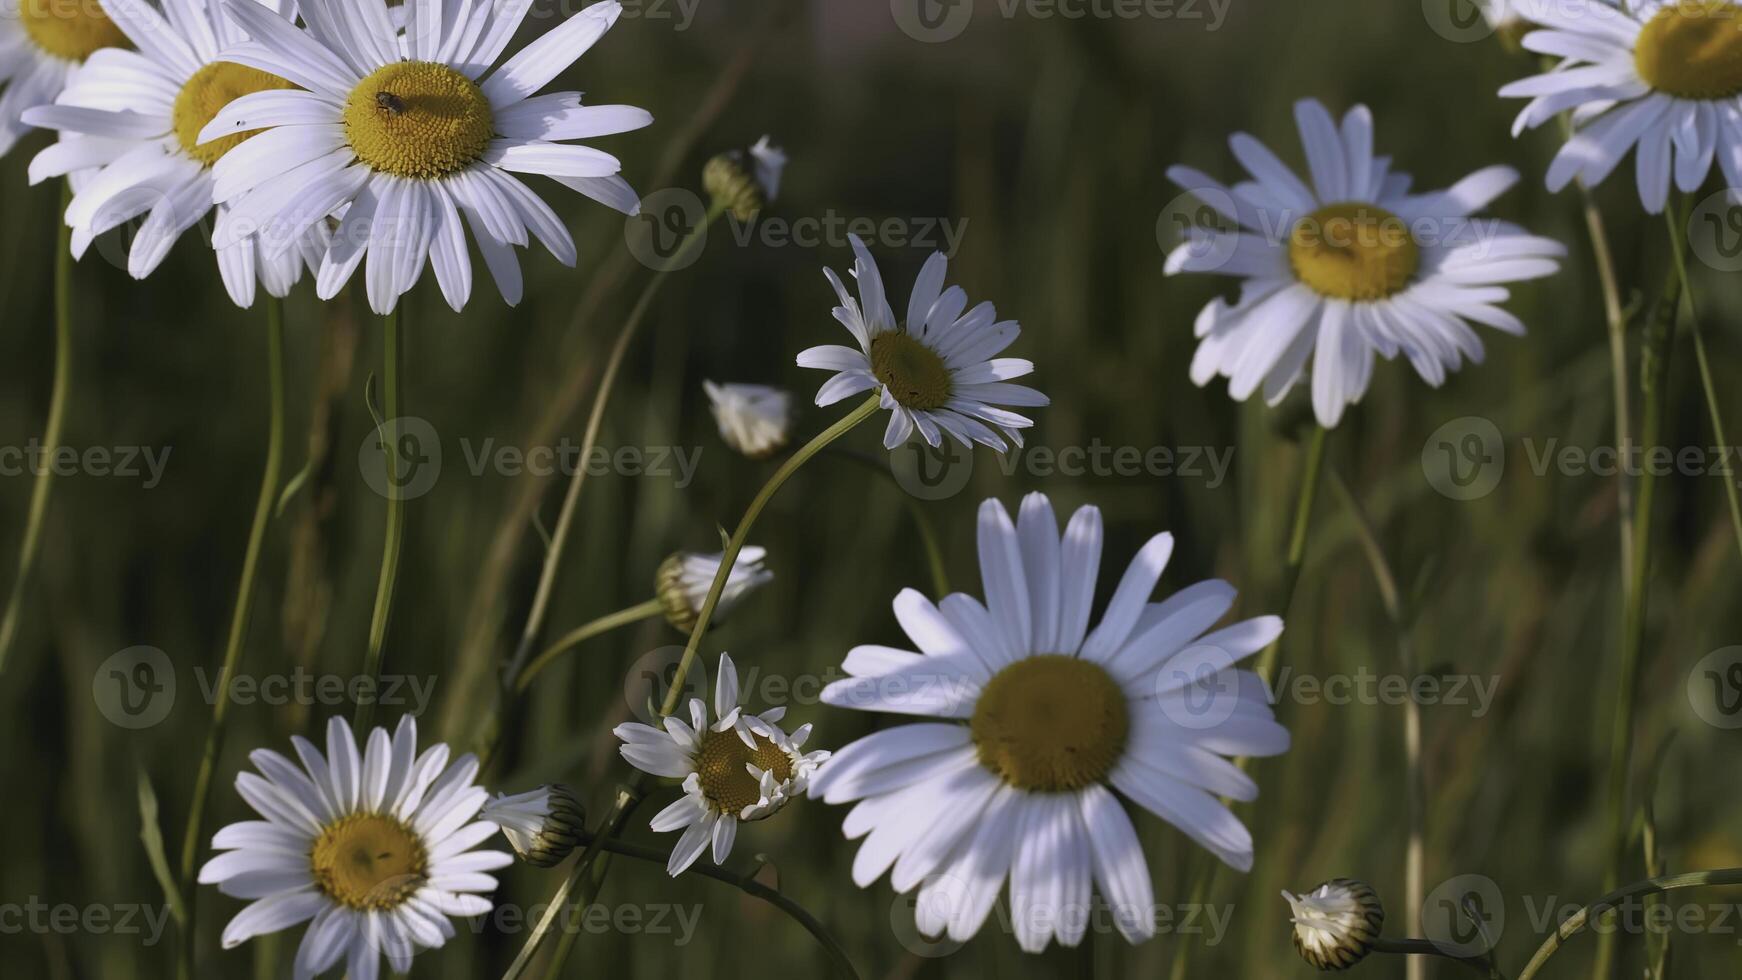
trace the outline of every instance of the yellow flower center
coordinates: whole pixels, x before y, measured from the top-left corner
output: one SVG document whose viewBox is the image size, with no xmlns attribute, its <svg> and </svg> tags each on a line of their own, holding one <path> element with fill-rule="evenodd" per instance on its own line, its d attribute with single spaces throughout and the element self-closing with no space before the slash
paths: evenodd
<svg viewBox="0 0 1742 980">
<path fill-rule="evenodd" d="M 870 355 L 873 374 L 886 388 L 894 399 L 905 407 L 918 410 L 935 410 L 943 407 L 952 395 L 953 387 L 951 373 L 941 356 L 904 330 L 883 332 L 872 340 Z"/>
<path fill-rule="evenodd" d="M 494 133 L 493 115 L 487 99 L 475 83 L 450 67 L 430 62 L 404 61 L 382 67 L 361 81 L 349 96 L 344 114 L 347 141 L 360 160 L 378 172 L 431 181 L 465 169 L 483 154 Z"/>
<path fill-rule="evenodd" d="M 106 15 L 97 0 L 23 0 L 20 13 L 24 28 L 29 38 L 44 52 L 63 59 L 81 62 L 98 50 L 108 47 L 132 47 L 126 37 Z"/>
<path fill-rule="evenodd" d="M 1389 296 L 1405 288 L 1420 266 L 1420 249 L 1404 220 L 1381 208 L 1361 202 L 1329 205 L 1299 221 L 1291 231 L 1288 252 L 1290 264 L 1298 280 L 1323 296 L 1354 301 L 1371 301 Z"/>
<path fill-rule="evenodd" d="M 327 827 L 313 845 L 310 856 L 311 869 L 318 888 L 337 903 L 359 911 L 393 909 L 419 890 L 427 880 L 428 856 L 420 838 L 410 827 L 389 816 L 360 813 L 347 816 Z"/>
<path fill-rule="evenodd" d="M 710 807 L 720 813 L 735 816 L 748 806 L 758 803 L 761 799 L 759 783 L 746 769 L 747 763 L 763 771 L 772 772 L 776 780 L 783 782 L 792 776 L 791 759 L 781 748 L 759 733 L 751 735 L 757 746 L 754 750 L 744 744 L 734 729 L 721 732 L 705 731 L 695 762 L 702 793 Z"/>
<path fill-rule="evenodd" d="M 204 144 L 198 142 L 199 134 L 224 107 L 237 98 L 262 91 L 295 88 L 293 84 L 282 78 L 260 70 L 232 63 L 218 62 L 203 66 L 184 84 L 173 105 L 172 117 L 175 134 L 182 148 L 188 155 L 208 167 L 260 130 L 241 131 Z"/>
<path fill-rule="evenodd" d="M 1090 661 L 1066 655 L 1043 655 L 1024 658 L 1000 670 L 982 690 L 969 725 L 980 763 L 1016 788 L 1038 792 L 1071 792 L 1102 782 L 1123 753 L 1129 732 L 1129 717 L 1123 690 L 1105 669 Z"/>
<path fill-rule="evenodd" d="M 1695 100 L 1724 99 L 1742 94 L 1742 6 L 1726 0 L 1680 0 L 1661 9 L 1643 28 L 1635 45 L 1635 65 L 1642 79 L 1656 89 L 1680 98 Z"/>
</svg>

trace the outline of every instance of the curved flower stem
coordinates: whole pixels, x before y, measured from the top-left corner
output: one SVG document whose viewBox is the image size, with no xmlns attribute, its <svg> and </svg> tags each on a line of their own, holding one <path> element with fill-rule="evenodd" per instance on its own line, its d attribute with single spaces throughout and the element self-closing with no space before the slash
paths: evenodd
<svg viewBox="0 0 1742 980">
<path fill-rule="evenodd" d="M 1420 704 L 1413 696 L 1404 701 L 1404 745 L 1406 770 L 1405 791 L 1408 826 L 1405 872 L 1405 922 L 1407 928 L 1420 928 L 1425 877 L 1425 851 L 1424 836 L 1426 790 L 1421 766 L 1422 728 Z M 1417 668 L 1411 637 L 1411 625 L 1396 579 L 1371 520 L 1359 500 L 1335 468 L 1331 466 L 1329 474 L 1332 486 L 1351 516 L 1369 563 L 1386 612 L 1396 632 L 1401 667 L 1413 685 Z M 1409 980 L 1421 980 L 1425 975 L 1425 960 L 1413 958 L 1405 962 Z"/>
<path fill-rule="evenodd" d="M 950 593 L 950 586 L 940 541 L 934 523 L 918 499 L 899 486 L 887 463 L 865 453 L 841 448 L 833 448 L 827 451 L 828 455 L 850 460 L 880 473 L 896 484 L 908 508 L 924 547 L 936 597 L 941 598 Z"/>
<path fill-rule="evenodd" d="M 49 407 L 42 444 L 42 465 L 36 474 L 16 574 L 0 627 L 0 672 L 3 672 L 16 637 L 23 599 L 33 570 L 56 467 L 53 462 L 59 446 L 71 381 L 71 282 L 73 259 L 71 254 L 70 229 L 63 217 L 58 223 L 54 279 L 55 355 Z M 72 199 L 71 183 L 64 183 L 59 215 L 64 214 Z"/>
<path fill-rule="evenodd" d="M 217 683 L 211 723 L 208 728 L 183 837 L 178 883 L 185 912 L 178 975 L 191 978 L 197 917 L 194 913 L 197 896 L 195 871 L 202 833 L 203 814 L 209 799 L 213 774 L 222 746 L 229 699 L 227 693 L 249 629 L 257 571 L 267 528 L 271 521 L 282 467 L 284 423 L 284 349 L 282 300 L 268 296 L 266 303 L 270 408 L 266 460 L 240 574 L 228 635 Z"/>
<path fill-rule="evenodd" d="M 717 574 L 703 603 L 660 710 L 663 716 L 674 712 L 684 690 L 684 682 L 697 657 L 700 642 L 711 621 L 735 562 L 754 524 L 773 497 L 803 464 L 879 410 L 880 395 L 874 393 L 853 411 L 823 431 L 785 461 L 756 495 L 726 546 Z M 567 904 L 569 893 L 592 866 L 604 844 L 615 839 L 646 785 L 645 773 L 637 772 L 631 784 L 620 791 L 613 807 L 557 891 L 517 957 L 503 976 L 503 980 L 515 980 L 523 975 L 533 955 Z M 568 948 L 567 942 L 555 954 L 545 975 L 559 977 Z M 595 893 L 601 882 L 596 877 L 589 885 Z"/>
<path fill-rule="evenodd" d="M 589 458 L 597 442 L 605 413 L 625 356 L 669 270 L 686 266 L 688 257 L 705 243 L 707 230 L 725 210 L 716 203 L 711 205 L 704 220 L 692 228 L 670 262 L 656 272 L 643 289 L 617 335 L 599 383 L 588 419 L 579 456 L 583 460 Z M 587 466 L 577 466 L 571 477 L 546 554 L 534 595 L 517 647 L 509 662 L 504 678 L 504 687 L 509 690 L 517 689 L 520 674 L 542 631 L 556 577 L 561 565 L 587 474 Z"/>
<path fill-rule="evenodd" d="M 398 308 L 382 318 L 383 354 L 382 390 L 383 394 L 382 418 L 378 429 L 386 468 L 386 508 L 383 550 L 363 669 L 369 683 L 361 689 L 353 720 L 353 728 L 366 741 L 373 718 L 377 683 L 381 673 L 384 643 L 390 620 L 404 533 L 404 496 L 400 484 L 402 469 L 399 454 L 399 434 L 401 405 L 400 368 L 403 360 L 401 314 Z M 401 307 L 409 298 L 401 297 Z"/>
<path fill-rule="evenodd" d="M 663 615 L 664 607 L 660 599 L 656 597 L 633 606 L 605 615 L 574 629 L 552 644 L 529 663 L 516 681 L 515 694 L 523 694 L 530 685 L 534 677 L 559 656 L 589 639 L 617 628 Z"/>
<path fill-rule="evenodd" d="M 1555 931 L 1537 950 L 1517 980 L 1531 980 L 1568 939 L 1585 929 L 1591 918 L 1611 909 L 1628 899 L 1647 896 L 1678 889 L 1742 885 L 1742 868 L 1731 868 L 1649 878 L 1629 885 L 1609 893 L 1562 922 Z"/>
<path fill-rule="evenodd" d="M 1282 578 L 1277 614 L 1286 617 L 1293 600 L 1304 562 L 1310 526 L 1328 442 L 1328 431 L 1316 424 L 1307 446 Z M 1221 865 L 1216 859 L 1206 858 L 1193 886 L 1190 900 L 1194 907 L 1204 907 Z M 1197 944 L 1182 941 L 1176 944 L 1170 975 L 1171 980 L 1186 980 L 1190 973 L 1190 963 Z M 1268 684 L 1279 656 L 1281 642 L 1279 637 L 1263 650 L 1255 666 L 1256 673 Z M 1241 758 L 1234 763 L 1244 770 L 1248 760 Z"/>
<path fill-rule="evenodd" d="M 1373 941 L 1372 952 L 1409 956 L 1411 964 L 1424 962 L 1416 957 L 1436 956 L 1455 962 L 1473 969 L 1494 980 L 1503 980 L 1503 976 L 1486 958 L 1460 955 L 1445 950 L 1430 940 L 1414 938 L 1404 939 L 1380 939 Z"/>
</svg>

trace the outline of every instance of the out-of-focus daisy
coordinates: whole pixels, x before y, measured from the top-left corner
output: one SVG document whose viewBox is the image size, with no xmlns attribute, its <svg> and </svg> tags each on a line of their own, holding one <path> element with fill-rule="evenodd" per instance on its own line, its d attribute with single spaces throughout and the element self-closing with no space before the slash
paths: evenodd
<svg viewBox="0 0 1742 980">
<path fill-rule="evenodd" d="M 891 450 L 903 444 L 917 431 L 929 445 L 938 446 L 946 433 L 966 445 L 976 441 L 1003 453 L 1009 441 L 1022 446 L 1020 430 L 1033 424 L 1031 419 L 995 406 L 1046 406 L 1049 398 L 1032 388 L 1008 383 L 1033 372 L 1034 364 L 1024 359 L 995 357 L 1015 340 L 1021 331 L 1016 320 L 997 322 L 994 306 L 985 301 L 968 310 L 966 293 L 957 285 L 944 289 L 947 258 L 936 252 L 925 263 L 912 290 L 905 323 L 898 324 L 874 260 L 858 236 L 851 236 L 859 298 L 855 300 L 833 270 L 824 270 L 840 301 L 833 314 L 853 335 L 859 349 L 836 345 L 815 346 L 797 356 L 799 366 L 837 372 L 817 391 L 816 404 L 822 407 L 867 390 L 879 390 L 882 407 L 891 412 L 883 443 Z"/>
<path fill-rule="evenodd" d="M 1366 957 L 1379 937 L 1384 921 L 1384 910 L 1375 892 L 1364 882 L 1338 877 L 1300 895 L 1285 891 L 1281 894 L 1290 906 L 1294 926 L 1293 939 L 1297 951 L 1310 964 L 1322 971 L 1347 969 Z"/>
<path fill-rule="evenodd" d="M 55 101 L 73 73 L 96 53 L 106 48 L 125 47 L 130 42 L 95 0 L 0 0 L 0 155 L 4 155 L 31 126 L 21 119 L 27 109 Z"/>
<path fill-rule="evenodd" d="M 456 933 L 448 919 L 489 913 L 492 902 L 478 894 L 498 887 L 490 872 L 514 862 L 505 851 L 473 850 L 497 832 L 497 824 L 475 819 L 489 794 L 474 784 L 479 762 L 471 754 L 449 763 L 449 747 L 439 743 L 418 754 L 415 720 L 406 715 L 391 738 L 384 728 L 373 729 L 361 754 L 348 725 L 337 717 L 328 722 L 325 755 L 305 738 L 292 737 L 301 768 L 279 753 L 260 748 L 249 756 L 261 774 L 240 773 L 235 784 L 239 793 L 263 819 L 234 823 L 216 832 L 212 847 L 222 851 L 199 870 L 200 884 L 217 884 L 223 893 L 252 902 L 231 920 L 221 938 L 225 948 L 312 920 L 295 958 L 295 975 L 309 978 L 340 965 L 352 980 L 374 980 L 383 954 L 394 972 L 408 972 L 415 951 L 440 947 Z"/>
<path fill-rule="evenodd" d="M 787 160 L 785 153 L 770 143 L 769 137 L 765 135 L 745 153 L 735 150 L 717 155 L 705 166 L 703 176 L 704 187 L 718 207 L 723 207 L 740 221 L 750 221 L 763 206 L 774 201 L 778 196 L 781 179 Z"/>
<path fill-rule="evenodd" d="M 1148 866 L 1131 822 L 1113 791 L 1167 821 L 1238 870 L 1251 868 L 1252 836 L 1216 797 L 1254 800 L 1257 784 L 1223 757 L 1278 755 L 1290 745 L 1255 675 L 1233 666 L 1280 635 L 1283 622 L 1266 616 L 1207 632 L 1231 608 L 1236 591 L 1224 581 L 1201 581 L 1156 604 L 1148 601 L 1173 549 L 1171 535 L 1155 535 L 1135 555 L 1095 628 L 1089 628 L 1104 534 L 1098 509 L 1079 508 L 1061 536 L 1049 499 L 1036 493 L 1025 498 L 1016 523 L 995 499 L 979 508 L 979 554 L 986 603 L 955 593 L 936 604 L 910 588 L 894 599 L 895 616 L 919 652 L 872 645 L 855 647 L 842 665 L 849 677 L 824 688 L 826 704 L 931 717 L 932 721 L 881 730 L 841 749 L 813 780 L 810 793 L 832 804 L 859 801 L 843 821 L 848 838 L 866 837 L 854 861 L 853 880 L 866 887 L 888 870 L 898 893 L 920 887 L 915 917 L 921 933 L 964 941 L 979 930 L 1008 877 L 1017 939 L 1028 952 L 1080 942 L 1088 921 L 1092 881 L 1114 911 L 1118 930 L 1133 943 L 1152 937 L 1154 897 Z"/>
<path fill-rule="evenodd" d="M 91 168 L 93 176 L 80 187 L 67 212 L 74 256 L 81 256 L 96 235 L 147 214 L 132 240 L 127 271 L 140 279 L 155 271 L 181 235 L 212 211 L 212 165 L 253 135 L 245 132 L 201 146 L 199 132 L 228 102 L 247 93 L 288 90 L 292 84 L 275 75 L 219 60 L 219 51 L 247 40 L 230 20 L 200 0 L 165 0 L 164 15 L 137 0 L 103 0 L 115 23 L 137 50 L 104 50 L 91 57 L 51 106 L 34 107 L 23 116 L 30 125 L 59 130 L 60 140 L 31 161 L 31 183 Z M 258 281 L 274 296 L 284 297 L 300 277 L 304 262 L 316 270 L 327 243 L 327 225 L 318 221 L 296 238 L 262 249 L 249 237 L 226 243 L 216 251 L 221 277 L 232 300 L 243 308 L 252 305 Z M 289 0 L 278 0 L 267 7 L 284 17 L 293 6 Z M 219 204 L 220 223 L 229 207 Z"/>
<path fill-rule="evenodd" d="M 1564 245 L 1475 213 L 1517 182 L 1518 174 L 1507 166 L 1488 167 L 1443 190 L 1411 193 L 1412 178 L 1374 154 L 1372 115 L 1358 105 L 1338 124 L 1315 99 L 1296 104 L 1296 116 L 1311 171 L 1310 186 L 1256 139 L 1241 132 L 1229 140 L 1234 154 L 1253 179 L 1230 188 L 1189 166 L 1170 167 L 1168 176 L 1238 227 L 1232 231 L 1197 229 L 1167 259 L 1166 272 L 1210 272 L 1244 279 L 1235 302 L 1217 298 L 1202 310 L 1194 328 L 1201 342 L 1191 367 L 1191 379 L 1201 387 L 1218 375 L 1230 378 L 1230 394 L 1241 402 L 1262 386 L 1267 403 L 1280 402 L 1311 366 L 1312 401 L 1319 423 L 1331 428 L 1368 387 L 1375 353 L 1388 359 L 1404 353 L 1423 380 L 1436 387 L 1466 359 L 1480 363 L 1485 350 L 1470 321 L 1522 335 L 1524 324 L 1498 305 L 1510 297 L 1504 284 L 1547 276 L 1557 271 Z"/>
<path fill-rule="evenodd" d="M 664 608 L 667 620 L 678 630 L 687 633 L 693 629 L 724 557 L 724 553 L 707 554 L 692 552 L 677 552 L 663 561 L 656 573 L 656 593 Z M 726 615 L 751 592 L 773 580 L 773 573 L 764 567 L 765 549 L 747 544 L 739 552 L 713 615 L 714 623 Z"/>
<path fill-rule="evenodd" d="M 1577 178 L 1594 187 L 1609 176 L 1629 150 L 1636 150 L 1637 187 L 1644 208 L 1659 214 L 1666 204 L 1672 179 L 1684 193 L 1699 189 L 1716 160 L 1731 188 L 1742 188 L 1742 4 L 1720 0 L 1637 0 L 1622 7 L 1598 0 L 1517 0 L 1518 14 L 1545 30 L 1531 31 L 1522 41 L 1528 50 L 1563 59 L 1549 72 L 1505 86 L 1500 95 L 1532 99 L 1515 122 L 1514 133 L 1542 125 L 1564 111 L 1572 111 L 1577 130 L 1551 164 L 1546 178 L 1550 190 L 1560 190 Z"/>
<path fill-rule="evenodd" d="M 736 451 L 752 459 L 766 459 L 783 449 L 789 441 L 792 423 L 791 395 L 784 390 L 766 385 L 733 383 L 720 384 L 704 379 L 703 386 L 723 440 Z"/>
<path fill-rule="evenodd" d="M 630 764 L 652 775 L 683 780 L 683 796 L 651 819 L 651 828 L 658 832 L 684 831 L 668 861 L 668 872 L 675 877 L 690 866 L 711 843 L 713 862 L 722 864 L 730 853 L 739 823 L 770 817 L 805 790 L 816 769 L 830 756 L 826 751 L 802 752 L 812 726 L 807 724 L 788 735 L 777 724 L 785 712 L 781 706 L 750 716 L 740 706 L 739 679 L 731 658 L 722 653 L 717 674 L 714 707 L 718 720 L 709 726 L 707 705 L 697 697 L 689 702 L 690 723 L 675 716 L 664 718 L 664 730 L 639 723 L 622 723 L 613 731 L 624 743 L 619 751 Z"/>
<path fill-rule="evenodd" d="M 515 851 L 522 859 L 536 867 L 552 867 L 559 863 L 575 848 L 586 828 L 584 808 L 567 786 L 552 784 L 514 796 L 499 794 L 482 808 L 479 818 L 496 824 Z"/>
<path fill-rule="evenodd" d="M 652 122 L 645 110 L 627 106 L 582 106 L 579 93 L 535 94 L 600 39 L 622 12 L 617 0 L 595 4 L 542 35 L 492 72 L 531 4 L 425 0 L 408 4 L 403 38 L 393 29 L 384 0 L 302 0 L 304 29 L 250 0 L 224 0 L 230 16 L 255 39 L 225 51 L 225 59 L 286 78 L 305 91 L 272 91 L 243 96 L 225 107 L 200 133 L 201 143 L 227 139 L 240 132 L 264 130 L 216 163 L 214 198 L 233 205 L 214 242 L 220 246 L 255 233 L 266 243 L 288 241 L 342 208 L 344 214 L 321 264 L 316 290 L 323 299 L 334 296 L 364 259 L 370 307 L 385 315 L 420 277 L 427 259 L 448 304 L 460 310 L 471 294 L 472 271 L 464 229 L 468 226 L 506 302 L 516 304 L 523 290 L 515 247 L 527 245 L 529 232 L 565 264 L 575 264 L 575 245 L 557 215 L 514 174 L 541 174 L 628 214 L 639 208 L 615 157 L 590 147 L 563 142 L 625 132 Z"/>
</svg>

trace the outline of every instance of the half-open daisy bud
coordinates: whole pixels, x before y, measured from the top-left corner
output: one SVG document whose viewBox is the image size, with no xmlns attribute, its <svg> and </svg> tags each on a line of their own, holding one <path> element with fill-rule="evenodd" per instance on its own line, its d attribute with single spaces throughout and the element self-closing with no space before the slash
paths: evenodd
<svg viewBox="0 0 1742 980">
<path fill-rule="evenodd" d="M 787 159 L 784 152 L 770 143 L 766 134 L 746 153 L 735 150 L 719 154 L 708 161 L 703 170 L 703 185 L 716 206 L 728 211 L 740 221 L 750 221 L 760 209 L 777 198 L 781 178 Z"/>
<path fill-rule="evenodd" d="M 656 577 L 656 591 L 668 621 L 678 630 L 687 634 L 693 629 L 723 558 L 723 553 L 709 554 L 677 552 L 660 564 Z M 740 551 L 711 620 L 716 624 L 750 592 L 772 580 L 773 574 L 762 566 L 766 549 L 747 545 Z"/>
<path fill-rule="evenodd" d="M 1365 882 L 1337 877 L 1299 896 L 1286 891 L 1281 893 L 1291 906 L 1295 948 L 1307 962 L 1322 971 L 1347 969 L 1364 958 L 1371 950 L 1383 927 L 1384 911 L 1377 894 Z"/>
<path fill-rule="evenodd" d="M 787 392 L 771 386 L 733 383 L 721 384 L 706 379 L 703 384 L 722 438 L 729 447 L 753 460 L 767 459 L 788 445 L 792 424 L 791 395 Z"/>
<path fill-rule="evenodd" d="M 501 794 L 483 807 L 479 818 L 496 824 L 520 858 L 535 867 L 548 868 L 560 863 L 578 844 L 586 825 L 585 810 L 569 788 L 561 784 L 549 784 L 532 791 L 512 796 Z"/>
</svg>

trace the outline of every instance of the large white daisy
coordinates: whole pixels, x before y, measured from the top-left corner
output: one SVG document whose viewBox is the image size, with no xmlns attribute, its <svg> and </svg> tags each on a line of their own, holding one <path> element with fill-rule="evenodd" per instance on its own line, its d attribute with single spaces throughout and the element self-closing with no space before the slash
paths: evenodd
<svg viewBox="0 0 1742 980">
<path fill-rule="evenodd" d="M 1091 881 L 1111 907 L 1119 930 L 1132 943 L 1154 934 L 1154 897 L 1146 859 L 1117 793 L 1173 825 L 1233 867 L 1249 870 L 1254 849 L 1249 831 L 1216 798 L 1253 800 L 1257 785 L 1224 756 L 1268 756 L 1286 751 L 1290 735 L 1277 723 L 1258 677 L 1233 665 L 1276 639 L 1284 627 L 1277 617 L 1260 617 L 1207 633 L 1231 608 L 1236 590 L 1218 580 L 1197 583 L 1156 604 L 1148 601 L 1173 549 L 1171 535 L 1155 535 L 1138 551 L 1095 628 L 1089 629 L 1104 532 L 1097 508 L 1079 508 L 1061 536 L 1049 499 L 1031 493 L 1015 523 L 997 500 L 987 500 L 979 511 L 979 555 L 986 603 L 955 593 L 935 604 L 914 589 L 905 590 L 893 601 L 897 619 L 919 652 L 872 645 L 854 647 L 842 665 L 850 677 L 825 687 L 823 701 L 843 707 L 932 717 L 934 721 L 885 729 L 844 747 L 813 778 L 810 793 L 832 804 L 859 801 L 843 822 L 848 838 L 866 837 L 853 863 L 854 882 L 866 887 L 888 870 L 898 893 L 920 887 L 916 916 L 920 931 L 964 941 L 979 930 L 1008 877 L 1017 940 L 1028 952 L 1080 942 L 1091 910 Z"/>
<path fill-rule="evenodd" d="M 806 724 L 788 735 L 778 725 L 786 710 L 780 706 L 752 716 L 740 706 L 739 678 L 729 655 L 721 654 L 714 703 L 717 721 L 709 726 L 707 705 L 698 697 L 689 702 L 690 723 L 675 716 L 665 717 L 662 729 L 638 723 L 620 724 L 613 733 L 624 742 L 619 752 L 635 767 L 652 775 L 682 780 L 683 796 L 652 818 L 651 828 L 658 832 L 684 831 L 668 860 L 668 873 L 675 877 L 694 863 L 711 844 L 713 862 L 723 864 L 732 849 L 739 823 L 768 818 L 805 790 L 814 772 L 830 755 L 825 751 L 803 752 L 812 727 Z"/>
<path fill-rule="evenodd" d="M 198 875 L 201 884 L 217 884 L 224 894 L 252 901 L 226 926 L 221 943 L 226 948 L 312 920 L 295 958 L 295 977 L 304 980 L 341 964 L 350 980 L 375 980 L 382 954 L 396 973 L 408 972 L 416 951 L 440 947 L 456 933 L 448 918 L 488 914 L 493 904 L 476 893 L 494 891 L 498 881 L 488 873 L 514 862 L 509 852 L 474 849 L 498 831 L 497 823 L 476 819 L 489 794 L 474 783 L 480 764 L 469 754 L 449 763 L 449 747 L 439 743 L 418 754 L 415 720 L 407 715 L 390 738 L 385 728 L 375 728 L 361 754 L 348 725 L 337 717 L 328 723 L 326 755 L 304 738 L 292 738 L 301 768 L 279 753 L 261 748 L 249 756 L 261 774 L 240 773 L 235 784 L 239 793 L 264 819 L 234 823 L 216 832 L 212 847 L 225 852 L 207 862 Z"/>
<path fill-rule="evenodd" d="M 458 311 L 471 295 L 472 271 L 464 228 L 468 226 L 505 300 L 512 305 L 522 297 L 522 280 L 514 247 L 527 245 L 529 232 L 566 265 L 576 262 L 575 243 L 554 212 L 515 173 L 541 174 L 627 214 L 638 210 L 636 194 L 619 176 L 619 160 L 594 148 L 563 142 L 630 131 L 651 123 L 648 112 L 629 106 L 583 106 L 578 92 L 534 95 L 592 46 L 621 15 L 617 0 L 594 4 L 541 36 L 491 72 L 526 15 L 532 0 L 407 0 L 404 34 L 395 31 L 384 0 L 302 0 L 303 29 L 250 0 L 224 0 L 229 14 L 255 40 L 225 50 L 224 59 L 288 79 L 304 91 L 267 91 L 244 96 L 220 111 L 200 133 L 201 143 L 222 140 L 244 131 L 265 130 L 224 156 L 214 168 L 214 198 L 234 205 L 215 233 L 218 246 L 257 233 L 268 248 L 296 237 L 334 212 L 344 211 L 316 278 L 318 296 L 333 297 L 367 257 L 366 287 L 372 309 L 385 315 L 419 278 L 428 259 L 446 301 Z"/>
<path fill-rule="evenodd" d="M 966 293 L 958 286 L 943 287 L 948 262 L 944 253 L 934 253 L 924 265 L 913 287 L 905 323 L 898 324 L 874 260 L 858 236 L 849 236 L 856 258 L 853 274 L 860 295 L 856 301 L 833 270 L 824 270 L 841 303 L 832 313 L 858 341 L 858 349 L 837 345 L 818 346 L 804 351 L 796 358 L 799 366 L 837 372 L 818 390 L 815 403 L 821 407 L 875 388 L 891 415 L 883 442 L 891 450 L 905 443 L 916 432 L 934 447 L 946 433 L 966 445 L 977 441 L 1001 452 L 1007 448 L 1006 439 L 1021 447 L 1021 429 L 1033 426 L 1030 418 L 994 406 L 1046 406 L 1049 398 L 1032 388 L 1007 383 L 1034 371 L 1031 360 L 995 357 L 1016 339 L 1021 330 L 1016 320 L 996 322 L 996 311 L 989 301 L 967 309 Z"/>
<path fill-rule="evenodd" d="M 219 51 L 247 40 L 238 27 L 202 0 L 164 0 L 163 14 L 138 0 L 102 0 L 103 7 L 137 50 L 110 49 L 96 52 L 72 78 L 53 105 L 32 108 L 23 115 L 28 124 L 60 131 L 59 141 L 36 156 L 30 167 L 31 183 L 90 169 L 67 211 L 74 256 L 81 256 L 96 235 L 147 214 L 134 236 L 128 259 L 128 272 L 137 279 L 154 272 L 180 237 L 212 211 L 213 165 L 252 134 L 241 133 L 201 146 L 197 135 L 219 110 L 236 97 L 253 92 L 290 89 L 292 84 L 274 75 L 218 60 Z M 284 297 L 300 277 L 304 263 L 316 270 L 327 245 L 328 227 L 319 221 L 275 249 L 259 248 L 251 236 L 228 242 L 215 251 L 222 279 L 232 300 L 243 308 L 252 305 L 258 281 L 274 296 Z M 285 17 L 295 5 L 288 0 L 274 0 L 267 8 Z M 218 205 L 220 221 L 229 206 Z"/>
<path fill-rule="evenodd" d="M 1660 214 L 1666 205 L 1672 179 L 1684 193 L 1699 189 L 1716 161 L 1732 191 L 1742 187 L 1742 4 L 1720 0 L 1636 0 L 1621 6 L 1597 0 L 1517 0 L 1517 14 L 1544 29 L 1526 34 L 1522 44 L 1529 50 L 1562 59 L 1551 71 L 1504 86 L 1501 96 L 1531 98 L 1514 125 L 1514 133 L 1542 125 L 1564 111 L 1572 111 L 1577 130 L 1553 160 L 1546 177 L 1550 190 L 1560 190 L 1577 178 L 1593 186 L 1606 179 L 1630 150 L 1636 150 L 1637 189 L 1645 209 Z"/>
<path fill-rule="evenodd" d="M 1563 245 L 1476 213 L 1518 181 L 1518 173 L 1505 166 L 1486 167 L 1445 190 L 1411 194 L 1412 178 L 1374 154 L 1372 114 L 1358 105 L 1338 124 L 1316 99 L 1295 105 L 1312 180 L 1309 186 L 1254 137 L 1240 132 L 1229 140 L 1234 155 L 1253 178 L 1229 188 L 1192 167 L 1172 166 L 1167 175 L 1237 228 L 1197 228 L 1167 257 L 1166 273 L 1206 272 L 1243 278 L 1237 300 L 1214 299 L 1198 316 L 1195 329 L 1201 342 L 1191 367 L 1191 379 L 1201 387 L 1219 375 L 1230 379 L 1230 395 L 1243 401 L 1262 386 L 1267 403 L 1278 404 L 1311 367 L 1312 402 L 1319 422 L 1329 428 L 1367 391 L 1375 353 L 1388 359 L 1404 353 L 1423 380 L 1436 387 L 1465 360 L 1482 361 L 1484 345 L 1467 321 L 1522 335 L 1524 323 L 1498 305 L 1510 297 L 1503 284 L 1546 276 L 1557 271 Z"/>
<path fill-rule="evenodd" d="M 73 0 L 0 0 L 0 155 L 4 155 L 31 126 L 21 118 L 27 109 L 55 101 L 75 71 L 90 57 L 105 48 L 126 46 L 129 41 L 96 3 Z"/>
</svg>

